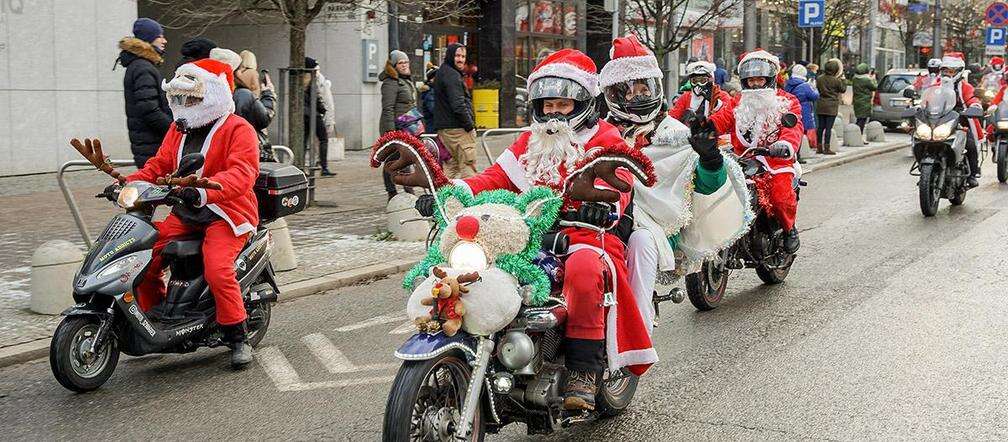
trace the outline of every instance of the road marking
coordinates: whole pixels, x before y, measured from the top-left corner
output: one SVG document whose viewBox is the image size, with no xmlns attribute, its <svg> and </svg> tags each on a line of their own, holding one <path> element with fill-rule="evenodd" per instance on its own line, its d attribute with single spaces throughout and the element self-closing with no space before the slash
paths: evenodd
<svg viewBox="0 0 1008 442">
<path fill-rule="evenodd" d="M 402 324 L 389 332 L 390 335 L 416 333 L 417 329 L 416 324 L 412 321 L 407 321 Z"/>
<path fill-rule="evenodd" d="M 360 366 L 356 366 L 333 344 L 329 338 L 320 333 L 304 336 L 302 340 L 313 354 L 331 374 L 342 374 L 373 370 L 379 370 L 395 368 L 400 364 L 396 363 L 387 363 L 369 364 Z"/>
<path fill-rule="evenodd" d="M 275 347 L 265 347 L 257 351 L 256 359 L 267 374 L 271 379 L 278 390 L 282 391 L 286 391 L 291 387 L 302 383 L 300 377 L 280 350 Z"/>
<path fill-rule="evenodd" d="M 256 351 L 256 360 L 279 391 L 302 391 L 326 388 L 340 388 L 352 386 L 384 384 L 392 381 L 395 376 L 380 376 L 312 382 L 304 382 L 281 350 L 276 347 L 264 347 Z M 320 333 L 303 336 L 302 340 L 311 352 L 330 373 L 343 375 L 368 371 L 382 371 L 397 368 L 400 364 L 396 362 L 355 365 L 334 345 L 328 337 Z"/>
<path fill-rule="evenodd" d="M 400 311 L 378 316 L 353 324 L 334 329 L 338 332 L 347 332 L 378 325 L 401 321 L 405 318 L 405 311 Z"/>
</svg>

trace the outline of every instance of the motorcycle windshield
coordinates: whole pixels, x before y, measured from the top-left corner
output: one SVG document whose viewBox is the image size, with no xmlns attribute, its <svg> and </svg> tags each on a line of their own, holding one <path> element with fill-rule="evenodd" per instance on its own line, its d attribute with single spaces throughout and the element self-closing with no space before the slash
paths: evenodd
<svg viewBox="0 0 1008 442">
<path fill-rule="evenodd" d="M 925 90 L 921 98 L 921 106 L 927 116 L 931 118 L 936 118 L 944 115 L 954 109 L 956 104 L 956 93 L 950 85 L 936 85 Z"/>
<path fill-rule="evenodd" d="M 1008 121 L 1008 103 L 1006 103 L 1001 105 L 997 106 L 997 110 L 995 116 L 995 121 Z"/>
</svg>

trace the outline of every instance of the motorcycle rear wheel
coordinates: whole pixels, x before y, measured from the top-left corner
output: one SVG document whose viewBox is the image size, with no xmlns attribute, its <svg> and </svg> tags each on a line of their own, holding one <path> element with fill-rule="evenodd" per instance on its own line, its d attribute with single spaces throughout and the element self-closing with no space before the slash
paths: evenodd
<svg viewBox="0 0 1008 442">
<path fill-rule="evenodd" d="M 413 361 L 404 361 L 394 381 L 388 397 L 383 427 L 382 441 L 390 442 L 425 440 L 454 441 L 454 431 L 468 389 L 471 373 L 469 364 L 455 352 L 448 352 L 429 360 Z M 484 441 L 485 429 L 481 407 L 477 407 L 470 440 L 477 442 Z"/>
<path fill-rule="evenodd" d="M 725 252 L 721 251 L 715 260 L 708 260 L 703 263 L 700 271 L 692 274 L 686 275 L 685 282 L 688 297 L 692 305 L 699 311 L 708 311 L 717 307 L 721 302 L 726 291 L 728 279 L 728 272 L 725 266 Z"/>
<path fill-rule="evenodd" d="M 254 328 L 250 327 L 248 335 L 248 343 L 253 347 L 257 347 L 265 336 L 271 321 L 271 303 L 267 302 L 262 302 L 255 308 L 250 311 L 249 318 L 251 323 L 254 315 L 258 315 L 254 322 L 258 324 L 258 326 Z"/>
<path fill-rule="evenodd" d="M 601 417 L 605 418 L 618 416 L 626 411 L 632 401 L 635 394 L 638 382 L 638 377 L 623 367 L 617 376 L 613 377 L 606 376 L 603 380 L 602 385 L 596 397 L 596 409 Z"/>
<path fill-rule="evenodd" d="M 938 209 L 943 182 L 942 177 L 942 169 L 940 164 L 935 163 L 930 165 L 922 165 L 920 168 L 920 178 L 918 183 L 919 191 L 919 200 L 922 213 L 925 217 L 930 217 L 935 215 Z"/>
<path fill-rule="evenodd" d="M 64 318 L 55 331 L 50 346 L 50 364 L 53 375 L 62 386 L 76 392 L 85 392 L 92 391 L 102 386 L 108 379 L 116 368 L 119 356 L 119 351 L 115 337 L 110 331 L 105 340 L 105 344 L 92 359 L 87 360 L 81 351 L 88 348 L 91 340 L 96 334 L 101 320 L 92 316 L 73 316 Z"/>
<path fill-rule="evenodd" d="M 784 259 L 785 263 L 783 265 L 772 267 L 762 262 L 756 266 L 756 272 L 759 278 L 766 284 L 780 284 L 785 280 L 789 273 L 790 268 L 793 264 L 796 254 L 786 255 Z"/>
</svg>

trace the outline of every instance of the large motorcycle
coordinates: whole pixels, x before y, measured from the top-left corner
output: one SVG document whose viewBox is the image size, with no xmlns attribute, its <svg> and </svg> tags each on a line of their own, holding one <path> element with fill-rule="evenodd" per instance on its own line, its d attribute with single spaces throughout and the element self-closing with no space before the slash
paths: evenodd
<svg viewBox="0 0 1008 442">
<path fill-rule="evenodd" d="M 766 147 L 752 147 L 743 152 L 738 159 L 744 173 L 750 196 L 750 205 L 756 216 L 748 232 L 731 246 L 720 252 L 717 256 L 705 261 L 698 272 L 685 276 L 686 293 L 690 301 L 697 310 L 706 311 L 716 308 L 722 301 L 727 288 L 728 280 L 732 271 L 752 267 L 765 284 L 779 284 L 785 280 L 797 254 L 786 252 L 783 242 L 785 233 L 777 221 L 767 210 L 761 202 L 759 181 L 771 178 L 767 166 L 755 157 L 766 156 L 770 153 Z M 795 171 L 794 188 L 797 197 L 800 193 L 800 187 L 806 184 L 801 179 L 801 164 L 794 163 Z M 794 127 L 797 123 L 797 117 L 790 113 L 783 115 L 781 123 L 783 127 Z"/>
<path fill-rule="evenodd" d="M 913 132 L 913 152 L 915 160 L 910 169 L 911 176 L 919 176 L 918 187 L 920 208 L 925 217 L 934 216 L 938 210 L 940 199 L 945 198 L 957 206 L 964 203 L 968 187 L 967 180 L 973 172 L 970 168 L 965 155 L 968 134 L 965 129 L 968 118 L 979 118 L 983 116 L 983 110 L 971 106 L 960 112 L 956 110 L 957 101 L 956 94 L 950 85 L 932 87 L 925 90 L 921 96 L 921 105 L 917 108 L 907 110 L 905 116 L 914 119 L 915 128 Z M 903 93 L 911 98 L 915 95 L 914 91 L 907 90 Z"/>
<path fill-rule="evenodd" d="M 996 106 L 990 117 L 990 124 L 993 129 L 993 144 L 992 149 L 994 162 L 996 163 L 997 177 L 1000 183 L 1008 182 L 1008 105 Z"/>
<path fill-rule="evenodd" d="M 50 366 L 55 379 L 67 389 L 79 392 L 95 390 L 105 383 L 116 368 L 120 352 L 133 356 L 157 353 L 187 353 L 202 347 L 215 347 L 225 344 L 222 333 L 215 320 L 215 302 L 203 275 L 202 242 L 200 238 L 170 242 L 163 248 L 162 257 L 172 270 L 167 293 L 161 304 L 146 312 L 139 308 L 134 293 L 145 274 L 152 258 L 152 249 L 159 235 L 151 220 L 157 207 L 184 203 L 172 193 L 175 188 L 187 185 L 171 179 L 163 185 L 139 181 L 121 184 L 96 196 L 113 201 L 126 212 L 114 216 L 86 256 L 80 269 L 75 276 L 72 297 L 77 304 L 63 312 L 64 318 L 55 331 L 50 345 Z M 272 239 L 267 229 L 261 226 L 251 236 L 235 261 L 237 276 L 248 317 L 249 343 L 255 347 L 264 337 L 270 324 L 272 303 L 276 303 L 279 291 L 270 262 Z M 257 186 L 257 193 L 268 194 L 271 187 L 276 198 L 288 198 L 282 212 L 273 211 L 269 207 L 278 207 L 268 195 L 260 195 L 260 215 L 265 223 L 280 216 L 303 210 L 307 183 L 300 171 L 290 166 L 263 164 L 260 177 L 265 187 Z M 183 156 L 175 176 L 184 177 L 202 168 L 204 158 L 199 152 Z"/>
</svg>

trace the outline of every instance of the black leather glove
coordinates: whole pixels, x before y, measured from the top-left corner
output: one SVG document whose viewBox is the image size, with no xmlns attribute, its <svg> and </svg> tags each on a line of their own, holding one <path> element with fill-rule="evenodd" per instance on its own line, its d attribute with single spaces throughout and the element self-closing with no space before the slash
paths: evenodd
<svg viewBox="0 0 1008 442">
<path fill-rule="evenodd" d="M 119 185 L 114 183 L 107 186 L 104 189 L 100 194 L 96 195 L 96 197 L 104 197 L 110 201 L 115 202 L 118 197 L 117 192 L 119 189 Z"/>
<path fill-rule="evenodd" d="M 615 208 L 611 203 L 591 202 L 583 202 L 577 212 L 577 218 L 579 222 L 605 228 L 611 226 L 614 221 L 610 215 L 615 213 Z"/>
<path fill-rule="evenodd" d="M 708 130 L 692 135 L 689 140 L 692 148 L 699 156 L 700 165 L 705 169 L 709 171 L 719 171 L 723 164 L 723 158 L 717 145 L 717 139 L 713 131 Z"/>
<path fill-rule="evenodd" d="M 424 194 L 419 196 L 415 204 L 415 208 L 421 216 L 425 217 L 429 217 L 433 216 L 435 208 L 435 199 L 433 195 L 428 194 Z"/>
<path fill-rule="evenodd" d="M 188 187 L 184 187 L 179 190 L 177 195 L 179 199 L 180 199 L 187 205 L 194 208 L 199 206 L 201 202 L 201 197 L 199 192 L 194 188 Z"/>
<path fill-rule="evenodd" d="M 790 158 L 792 155 L 792 151 L 790 146 L 785 143 L 781 142 L 777 142 L 772 145 L 768 148 L 768 156 L 778 158 Z"/>
</svg>

